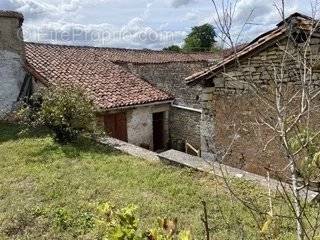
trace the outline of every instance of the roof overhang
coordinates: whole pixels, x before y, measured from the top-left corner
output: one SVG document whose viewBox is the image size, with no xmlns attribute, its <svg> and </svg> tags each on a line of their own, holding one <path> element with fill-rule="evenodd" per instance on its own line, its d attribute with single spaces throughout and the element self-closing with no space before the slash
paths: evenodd
<svg viewBox="0 0 320 240">
<path fill-rule="evenodd" d="M 300 30 L 305 31 L 310 31 L 310 26 L 320 22 L 309 17 L 299 13 L 294 13 L 287 18 L 283 21 L 278 24 L 276 28 L 260 35 L 245 47 L 239 51 L 235 51 L 235 53 L 226 58 L 219 63 L 203 71 L 194 74 L 186 78 L 186 84 L 191 86 L 201 84 L 206 81 L 210 79 L 224 70 L 231 65 L 235 63 L 235 61 L 249 56 L 260 52 L 275 42 L 288 36 L 286 34 L 289 30 L 291 32 Z M 292 21 L 294 28 L 288 28 L 288 25 L 284 23 L 289 23 Z M 315 36 L 319 33 L 314 33 Z"/>
<path fill-rule="evenodd" d="M 174 99 L 170 100 L 158 101 L 148 103 L 138 104 L 127 106 L 122 106 L 111 108 L 109 108 L 105 110 L 97 110 L 97 113 L 103 114 L 114 111 L 120 111 L 132 109 L 143 107 L 154 106 L 160 105 L 164 105 L 166 104 L 171 105 L 173 103 Z"/>
</svg>

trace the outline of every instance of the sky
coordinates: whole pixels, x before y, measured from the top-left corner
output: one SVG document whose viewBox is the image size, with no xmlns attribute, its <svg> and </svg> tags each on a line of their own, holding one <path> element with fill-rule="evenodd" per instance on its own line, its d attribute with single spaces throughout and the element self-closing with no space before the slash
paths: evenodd
<svg viewBox="0 0 320 240">
<path fill-rule="evenodd" d="M 35 42 L 47 42 L 59 44 L 103 46 L 108 47 L 161 49 L 172 44 L 182 45 L 184 39 L 193 26 L 209 23 L 215 25 L 216 14 L 213 7 L 212 0 L 0 0 L 0 10 L 15 10 L 23 13 L 25 17 L 23 28 L 25 40 Z M 217 0 L 216 2 L 238 1 L 233 21 L 232 32 L 238 43 L 250 41 L 262 33 L 274 27 L 280 21 L 280 17 L 274 6 L 273 0 Z M 306 14 L 310 14 L 310 0 L 287 0 L 286 15 L 297 11 Z M 244 27 L 244 22 L 249 22 Z"/>
</svg>

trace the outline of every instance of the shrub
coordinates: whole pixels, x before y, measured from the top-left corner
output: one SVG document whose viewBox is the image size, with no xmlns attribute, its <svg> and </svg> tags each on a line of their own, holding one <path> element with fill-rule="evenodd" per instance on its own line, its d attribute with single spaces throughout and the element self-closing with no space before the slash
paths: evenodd
<svg viewBox="0 0 320 240">
<path fill-rule="evenodd" d="M 139 220 L 136 216 L 137 207 L 133 205 L 127 207 L 119 210 L 107 203 L 102 203 L 97 209 L 96 222 L 96 226 L 99 230 L 100 234 L 99 234 L 102 239 L 119 240 L 175 240 L 191 240 L 192 237 L 189 231 L 179 231 L 177 227 L 177 220 L 162 219 L 158 219 L 158 225 L 148 231 L 144 231 L 139 228 Z"/>
<path fill-rule="evenodd" d="M 46 127 L 54 133 L 55 140 L 60 143 L 65 143 L 75 141 L 82 133 L 94 133 L 96 129 L 96 121 L 93 104 L 83 93 L 84 92 L 79 89 L 48 88 L 36 93 L 29 99 L 28 104 L 25 104 L 19 112 L 19 116 L 23 123 L 25 123 L 29 126 L 34 127 Z"/>
</svg>

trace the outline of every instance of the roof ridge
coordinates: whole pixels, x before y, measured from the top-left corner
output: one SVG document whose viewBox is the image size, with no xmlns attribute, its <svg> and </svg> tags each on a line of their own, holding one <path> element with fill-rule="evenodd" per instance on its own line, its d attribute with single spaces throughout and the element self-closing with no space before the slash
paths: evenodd
<svg viewBox="0 0 320 240">
<path fill-rule="evenodd" d="M 103 47 L 84 45 L 77 45 L 61 44 L 49 43 L 35 42 L 31 42 L 25 41 L 25 44 L 37 45 L 50 46 L 62 47 L 69 48 L 77 48 L 100 49 L 104 49 L 121 51 L 126 52 L 135 52 L 154 53 L 159 53 L 163 54 L 163 53 L 171 55 L 177 54 L 182 55 L 186 55 L 199 54 L 197 55 L 206 54 L 215 54 L 212 52 L 172 52 L 163 50 L 143 49 L 120 48 L 114 47 Z"/>
<path fill-rule="evenodd" d="M 293 19 L 302 18 L 306 19 L 308 21 L 315 20 L 310 17 L 297 12 L 287 17 L 286 19 L 281 22 L 277 24 L 275 28 L 259 35 L 253 40 L 245 47 L 239 51 L 231 55 L 215 65 L 208 68 L 204 70 L 194 74 L 186 78 L 187 84 L 195 84 L 195 82 L 211 73 L 220 69 L 224 66 L 228 64 L 233 62 L 237 58 L 243 57 L 267 43 L 282 35 L 282 34 L 289 29 L 285 23 L 291 22 Z"/>
<path fill-rule="evenodd" d="M 306 15 L 299 12 L 297 12 L 290 14 L 290 15 L 277 24 L 276 26 L 279 27 L 286 23 L 288 23 L 294 18 L 299 18 L 297 17 L 303 18 L 307 20 L 315 20 L 315 19 L 311 17 Z"/>
</svg>

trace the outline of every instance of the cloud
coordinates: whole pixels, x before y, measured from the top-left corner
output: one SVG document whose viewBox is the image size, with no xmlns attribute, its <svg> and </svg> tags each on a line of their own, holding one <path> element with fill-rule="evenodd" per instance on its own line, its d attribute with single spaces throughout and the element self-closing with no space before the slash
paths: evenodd
<svg viewBox="0 0 320 240">
<path fill-rule="evenodd" d="M 273 12 L 273 8 L 272 4 L 268 1 L 262 0 L 240 0 L 237 6 L 235 18 L 234 20 L 238 22 L 241 22 L 247 20 L 251 13 L 251 20 L 255 19 L 256 21 Z"/>
<path fill-rule="evenodd" d="M 190 21 L 195 21 L 199 19 L 199 12 L 196 12 L 193 11 L 186 13 L 184 17 L 183 16 L 183 20 Z"/>
<path fill-rule="evenodd" d="M 99 3 L 109 2 L 111 0 L 57 0 L 53 1 L 45 0 L 1 0 L 0 8 L 22 12 L 27 19 L 47 18 L 54 17 L 58 17 L 62 18 L 69 14 L 73 13 L 87 6 L 93 6 Z"/>
<path fill-rule="evenodd" d="M 20 11 L 25 15 L 24 32 L 27 41 L 36 41 L 60 43 L 86 45 L 143 48 L 154 48 L 158 49 L 171 44 L 180 44 L 193 26 L 208 23 L 215 25 L 213 18 L 215 17 L 212 8 L 212 3 L 207 0 L 91 0 L 0 0 L 0 9 L 4 9 Z M 272 2 L 264 0 L 239 0 L 235 15 L 232 34 L 236 37 L 253 8 L 254 11 L 249 24 L 245 26 L 241 41 L 250 41 L 258 35 L 274 27 L 279 20 L 278 14 L 274 7 Z M 298 10 L 308 15 L 307 6 L 301 0 L 290 0 L 287 10 L 287 15 Z"/>
<path fill-rule="evenodd" d="M 248 42 L 259 36 L 261 34 L 276 27 L 276 25 L 281 19 L 279 14 L 275 7 L 273 2 L 262 0 L 240 0 L 237 5 L 232 25 L 231 33 L 234 41 L 236 38 L 238 42 Z M 298 0 L 290 0 L 290 5 L 288 4 L 285 9 L 286 15 L 288 15 L 298 11 L 302 12 L 305 10 L 305 6 Z M 215 24 L 214 17 L 211 22 L 211 23 Z"/>
<path fill-rule="evenodd" d="M 161 49 L 166 46 L 182 42 L 188 32 L 183 31 L 165 31 L 148 26 L 142 18 L 137 17 L 132 19 L 126 24 L 119 28 L 111 24 L 106 23 L 98 24 L 77 24 L 60 21 L 52 23 L 41 24 L 36 26 L 32 24 L 26 24 L 24 28 L 24 34 L 26 41 L 47 42 L 60 44 L 79 45 L 104 46 L 113 47 L 138 48 L 142 48 Z"/>
<path fill-rule="evenodd" d="M 171 3 L 170 1 L 171 6 L 175 7 L 176 8 L 187 5 L 193 2 L 195 2 L 195 0 L 171 0 Z"/>
</svg>

